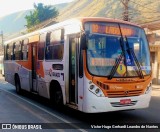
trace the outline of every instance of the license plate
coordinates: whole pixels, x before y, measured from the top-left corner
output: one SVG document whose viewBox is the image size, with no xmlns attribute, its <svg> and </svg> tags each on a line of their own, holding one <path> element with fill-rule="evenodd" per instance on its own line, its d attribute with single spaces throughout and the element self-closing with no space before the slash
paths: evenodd
<svg viewBox="0 0 160 132">
<path fill-rule="evenodd" d="M 131 99 L 122 99 L 121 101 L 120 99 L 120 104 L 130 104 L 131 103 Z"/>
</svg>

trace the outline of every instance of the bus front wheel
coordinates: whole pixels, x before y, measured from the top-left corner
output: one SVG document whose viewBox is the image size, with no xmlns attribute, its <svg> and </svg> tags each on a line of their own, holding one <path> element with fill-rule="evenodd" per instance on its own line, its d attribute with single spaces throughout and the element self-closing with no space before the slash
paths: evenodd
<svg viewBox="0 0 160 132">
<path fill-rule="evenodd" d="M 51 85 L 51 89 L 50 93 L 51 91 L 50 97 L 51 95 L 50 100 L 51 98 L 51 103 L 56 107 L 62 107 L 63 105 L 63 97 L 61 89 L 59 84 L 57 83 L 53 85 Z"/>
</svg>

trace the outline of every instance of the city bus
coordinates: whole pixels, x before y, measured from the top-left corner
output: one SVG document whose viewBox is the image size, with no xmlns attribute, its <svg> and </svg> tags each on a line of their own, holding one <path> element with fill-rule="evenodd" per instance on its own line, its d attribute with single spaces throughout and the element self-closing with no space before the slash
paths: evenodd
<svg viewBox="0 0 160 132">
<path fill-rule="evenodd" d="M 120 20 L 100 17 L 82 17 L 80 18 L 75 18 L 64 21 L 19 37 L 13 39 L 5 42 L 4 62 L 5 72 L 5 80 L 16 86 L 16 91 L 19 95 L 24 90 L 43 97 L 50 99 L 55 106 L 67 106 L 86 113 L 94 113 L 114 111 L 129 110 L 147 108 L 149 105 L 151 97 L 152 73 L 151 68 L 149 46 L 144 30 L 136 24 Z"/>
</svg>

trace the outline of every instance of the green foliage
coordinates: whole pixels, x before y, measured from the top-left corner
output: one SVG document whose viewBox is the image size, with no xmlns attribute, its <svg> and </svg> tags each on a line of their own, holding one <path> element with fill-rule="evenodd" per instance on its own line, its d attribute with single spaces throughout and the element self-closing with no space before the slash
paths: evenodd
<svg viewBox="0 0 160 132">
<path fill-rule="evenodd" d="M 38 5 L 34 4 L 34 9 L 33 13 L 32 11 L 30 11 L 30 15 L 26 15 L 25 18 L 27 22 L 27 25 L 26 25 L 28 29 L 42 22 L 51 18 L 56 18 L 59 14 L 59 13 L 56 9 L 56 8 L 51 7 L 53 6 L 45 6 L 41 3 L 36 4 Z"/>
</svg>

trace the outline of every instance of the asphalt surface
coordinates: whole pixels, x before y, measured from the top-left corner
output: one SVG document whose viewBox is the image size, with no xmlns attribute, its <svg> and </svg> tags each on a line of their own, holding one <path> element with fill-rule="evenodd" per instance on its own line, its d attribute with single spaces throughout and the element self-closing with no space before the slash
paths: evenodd
<svg viewBox="0 0 160 132">
<path fill-rule="evenodd" d="M 59 111 L 63 111 L 56 108 L 52 107 L 48 99 L 42 98 L 38 96 L 25 92 L 22 93 L 22 95 L 17 95 L 16 90 L 15 92 L 15 87 L 8 83 L 4 81 L 4 80 L 1 76 L 0 80 L 0 131 L 6 131 L 11 128 L 13 129 L 11 130 L 15 132 L 20 131 L 41 131 L 48 131 L 46 132 L 53 131 L 64 131 L 63 129 L 65 129 L 65 131 L 85 131 L 86 130 L 80 128 L 76 123 L 80 123 L 81 122 L 74 119 L 71 119 L 67 114 L 66 116 L 62 113 Z M 30 129 L 30 130 L 26 130 L 26 129 Z M 33 129 L 35 129 L 36 130 L 31 130 Z M 45 130 L 40 130 L 43 129 Z"/>
<path fill-rule="evenodd" d="M 153 84 L 152 87 L 152 96 L 155 96 L 160 97 L 160 85 L 157 85 Z"/>
</svg>

